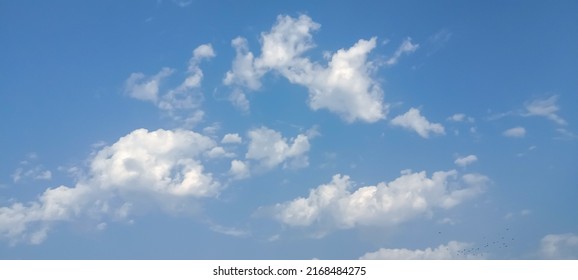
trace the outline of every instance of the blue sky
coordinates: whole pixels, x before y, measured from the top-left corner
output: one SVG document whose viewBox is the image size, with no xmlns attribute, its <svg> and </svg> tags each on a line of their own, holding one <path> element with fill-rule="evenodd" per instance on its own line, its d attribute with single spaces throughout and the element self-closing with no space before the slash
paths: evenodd
<svg viewBox="0 0 578 280">
<path fill-rule="evenodd" d="M 578 116 L 575 111 L 578 100 L 578 4 L 572 1 L 424 2 L 305 1 L 244 3 L 239 1 L 4 1 L 0 2 L 0 130 L 0 259 L 355 259 L 547 259 L 578 258 Z"/>
</svg>

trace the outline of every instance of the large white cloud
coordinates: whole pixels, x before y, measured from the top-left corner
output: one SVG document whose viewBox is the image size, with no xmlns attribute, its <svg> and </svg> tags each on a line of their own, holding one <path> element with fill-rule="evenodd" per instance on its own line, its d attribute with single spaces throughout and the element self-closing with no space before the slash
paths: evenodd
<svg viewBox="0 0 578 280">
<path fill-rule="evenodd" d="M 144 129 L 138 129 L 119 139 L 116 143 L 100 150 L 92 157 L 85 175 L 78 179 L 74 187 L 61 186 L 45 190 L 36 201 L 25 203 L 16 202 L 11 205 L 0 208 L 0 237 L 14 243 L 22 241 L 33 243 L 39 243 L 43 241 L 53 224 L 60 221 L 68 221 L 78 219 L 93 219 L 96 227 L 102 228 L 100 220 L 107 218 L 125 220 L 136 211 L 145 211 L 151 208 L 157 208 L 162 211 L 173 212 L 192 211 L 194 206 L 192 199 L 218 195 L 222 185 L 209 173 L 205 172 L 202 162 L 204 153 L 217 147 L 215 142 L 210 138 L 189 130 L 164 130 L 148 131 Z"/>
<path fill-rule="evenodd" d="M 483 258 L 483 253 L 473 250 L 469 250 L 471 244 L 455 241 L 451 241 L 446 244 L 439 245 L 437 248 L 428 248 L 421 250 L 417 249 L 413 250 L 403 248 L 397 249 L 392 249 L 382 248 L 374 252 L 370 252 L 363 255 L 360 259 L 369 260 L 441 260 L 464 259 L 479 259 Z"/>
<path fill-rule="evenodd" d="M 279 165 L 283 163 L 283 167 L 295 168 L 306 167 L 308 164 L 308 158 L 307 153 L 310 148 L 309 137 L 303 134 L 299 134 L 294 138 L 288 140 L 282 136 L 280 132 L 264 127 L 248 131 L 249 145 L 248 150 L 245 156 L 248 159 L 258 161 L 260 165 L 268 169 Z"/>
<path fill-rule="evenodd" d="M 431 123 L 424 117 L 420 114 L 420 110 L 415 108 L 410 108 L 405 114 L 397 116 L 391 120 L 391 124 L 393 125 L 402 127 L 406 129 L 412 130 L 419 134 L 422 138 L 429 138 L 430 133 L 437 134 L 445 134 L 445 129 L 441 124 L 437 123 Z"/>
<path fill-rule="evenodd" d="M 427 177 L 426 172 L 417 172 L 403 171 L 401 176 L 388 183 L 382 182 L 376 185 L 364 186 L 353 190 L 353 183 L 348 176 L 334 175 L 330 182 L 311 189 L 307 197 L 300 197 L 293 200 L 275 205 L 274 215 L 276 219 L 285 224 L 292 226 L 309 226 L 316 224 L 322 227 L 337 228 L 351 228 L 357 226 L 385 226 L 398 224 L 424 214 L 430 213 L 437 208 L 447 209 L 455 206 L 466 200 L 476 196 L 483 191 L 489 180 L 486 176 L 475 174 L 467 174 L 460 176 L 455 170 L 434 172 L 431 178 Z"/>
<path fill-rule="evenodd" d="M 304 14 L 296 18 L 285 16 L 279 16 L 276 23 L 270 31 L 261 34 L 261 55 L 257 57 L 248 50 L 246 39 L 238 37 L 232 41 L 232 46 L 236 49 L 237 55 L 232 65 L 232 69 L 225 74 L 224 84 L 254 90 L 261 88 L 260 78 L 270 71 L 274 71 L 282 75 L 292 83 L 304 86 L 309 90 L 309 105 L 313 110 L 326 109 L 337 114 L 349 122 L 357 121 L 374 122 L 384 118 L 387 112 L 387 105 L 383 101 L 383 93 L 378 83 L 371 75 L 377 64 L 368 60 L 368 54 L 376 47 L 376 37 L 368 40 L 359 40 L 355 45 L 348 49 L 342 49 L 328 56 L 329 60 L 327 66 L 312 61 L 303 54 L 314 46 L 312 39 L 312 32 L 319 29 L 320 25 Z M 248 102 L 243 92 L 238 88 L 233 91 L 232 99 L 238 107 L 248 108 Z M 409 42 L 401 46 L 406 46 L 402 52 L 410 52 L 411 47 L 416 47 Z"/>
<path fill-rule="evenodd" d="M 578 259 L 578 235 L 571 233 L 564 234 L 550 234 L 543 237 L 541 241 L 540 248 L 540 256 L 545 259 Z"/>
</svg>

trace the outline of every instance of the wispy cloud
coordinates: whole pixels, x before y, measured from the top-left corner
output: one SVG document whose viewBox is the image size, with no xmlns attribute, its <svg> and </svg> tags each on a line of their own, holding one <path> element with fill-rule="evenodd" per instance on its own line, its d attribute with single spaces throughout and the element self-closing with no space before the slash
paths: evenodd
<svg viewBox="0 0 578 280">
<path fill-rule="evenodd" d="M 560 110 L 557 104 L 558 96 L 554 95 L 550 97 L 545 99 L 537 99 L 524 103 L 525 111 L 520 114 L 523 116 L 538 116 L 545 117 L 551 120 L 560 125 L 565 125 L 568 123 L 562 118 L 555 113 Z"/>
<path fill-rule="evenodd" d="M 401 44 L 395 52 L 386 62 L 386 64 L 391 66 L 397 64 L 402 55 L 406 54 L 410 54 L 414 52 L 419 48 L 419 44 L 414 44 L 411 42 L 411 38 L 407 37 Z"/>
</svg>

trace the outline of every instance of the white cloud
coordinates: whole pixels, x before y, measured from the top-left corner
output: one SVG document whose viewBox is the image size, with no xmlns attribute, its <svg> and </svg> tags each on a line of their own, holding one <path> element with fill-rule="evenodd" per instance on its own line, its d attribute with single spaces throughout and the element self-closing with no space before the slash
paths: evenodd
<svg viewBox="0 0 578 280">
<path fill-rule="evenodd" d="M 232 160 L 231 162 L 231 166 L 229 172 L 233 178 L 238 179 L 242 179 L 247 178 L 250 176 L 250 172 L 248 164 L 242 161 L 238 160 Z"/>
<path fill-rule="evenodd" d="M 519 127 L 510 128 L 503 132 L 503 135 L 507 137 L 518 138 L 522 138 L 525 136 L 526 132 L 525 128 L 523 127 L 517 126 Z"/>
<path fill-rule="evenodd" d="M 478 160 L 477 156 L 473 155 L 469 155 L 465 157 L 460 157 L 455 160 L 454 163 L 459 166 L 464 167 L 473 163 L 477 161 Z"/>
<path fill-rule="evenodd" d="M 282 136 L 279 132 L 265 127 L 251 130 L 248 134 L 249 142 L 248 152 L 246 154 L 246 159 L 257 160 L 264 168 L 272 168 L 284 162 L 284 167 L 298 168 L 308 166 L 308 158 L 306 154 L 310 150 L 309 137 L 303 134 L 300 134 L 294 138 L 288 140 Z"/>
<path fill-rule="evenodd" d="M 235 237 L 245 237 L 251 234 L 248 231 L 235 228 L 226 227 L 219 225 L 213 225 L 209 228 L 213 231 L 218 233 Z"/>
<path fill-rule="evenodd" d="M 339 115 L 348 122 L 358 121 L 374 122 L 385 118 L 388 107 L 383 101 L 383 93 L 378 83 L 371 76 L 372 64 L 367 61 L 367 56 L 376 44 L 376 37 L 369 40 L 360 40 L 353 46 L 346 50 L 342 49 L 333 54 L 327 68 L 312 67 L 307 71 L 294 71 L 286 75 L 290 81 L 306 86 L 309 90 L 309 105 L 313 110 L 326 109 Z"/>
<path fill-rule="evenodd" d="M 206 154 L 209 158 L 213 158 L 234 157 L 235 155 L 234 153 L 228 152 L 222 147 L 218 146 L 217 146 L 206 152 Z"/>
<path fill-rule="evenodd" d="M 250 103 L 247 98 L 245 94 L 242 90 L 238 89 L 234 89 L 231 93 L 229 97 L 229 101 L 238 109 L 242 112 L 247 114 L 250 110 Z"/>
<path fill-rule="evenodd" d="M 522 113 L 522 116 L 540 116 L 545 117 L 555 122 L 560 125 L 564 125 L 568 123 L 562 118 L 555 113 L 560 109 L 556 103 L 558 99 L 558 95 L 554 95 L 546 99 L 537 99 L 530 102 L 526 102 L 524 105 L 526 111 Z"/>
<path fill-rule="evenodd" d="M 578 235 L 571 233 L 567 233 L 565 234 L 549 234 L 542 238 L 540 248 L 540 256 L 545 259 L 578 259 Z"/>
<path fill-rule="evenodd" d="M 466 116 L 465 114 L 461 113 L 457 113 L 449 117 L 448 118 L 447 120 L 455 122 L 467 122 L 472 123 L 474 122 L 474 118 Z"/>
<path fill-rule="evenodd" d="M 125 93 L 133 98 L 154 103 L 158 108 L 162 110 L 174 120 L 182 123 L 184 127 L 192 127 L 202 120 L 204 112 L 198 108 L 203 99 L 203 95 L 199 88 L 200 88 L 203 77 L 203 73 L 199 66 L 202 60 L 209 59 L 215 56 L 215 52 L 210 44 L 205 44 L 199 46 L 193 50 L 187 71 L 187 75 L 183 82 L 178 86 L 161 93 L 160 85 L 162 80 L 174 73 L 174 70 L 166 67 L 152 77 L 147 77 L 142 73 L 132 73 L 125 82 Z"/>
<path fill-rule="evenodd" d="M 393 125 L 402 127 L 406 129 L 413 130 L 417 133 L 424 138 L 429 138 L 430 133 L 437 134 L 445 134 L 445 129 L 441 124 L 437 123 L 431 123 L 424 117 L 420 113 L 419 109 L 414 108 L 410 108 L 410 110 L 404 114 L 397 116 L 391 120 L 391 124 Z"/>
<path fill-rule="evenodd" d="M 234 144 L 241 143 L 242 141 L 242 139 L 239 134 L 235 133 L 236 134 L 227 134 L 222 138 L 221 143 L 226 144 Z"/>
<path fill-rule="evenodd" d="M 322 227 L 347 229 L 357 226 L 385 226 L 398 224 L 422 215 L 430 213 L 437 208 L 448 209 L 482 193 L 489 180 L 486 176 L 475 174 L 466 174 L 460 177 L 455 170 L 434 172 L 431 178 L 427 177 L 425 171 L 413 173 L 406 170 L 396 179 L 388 183 L 383 182 L 370 186 L 365 186 L 352 190 L 353 184 L 348 176 L 334 175 L 330 183 L 321 185 L 310 191 L 308 197 L 300 197 L 291 201 L 275 205 L 274 210 L 274 217 L 282 223 L 292 226 L 308 226 L 316 224 Z"/>
<path fill-rule="evenodd" d="M 175 71 L 172 69 L 164 67 L 160 72 L 155 75 L 151 77 L 147 77 L 142 73 L 132 73 L 129 77 L 125 82 L 125 86 L 124 90 L 126 94 L 133 98 L 145 101 L 156 103 L 159 97 L 159 91 L 160 85 L 162 80 L 171 75 Z"/>
<path fill-rule="evenodd" d="M 50 170 L 46 170 L 42 168 L 43 167 L 39 165 L 30 169 L 21 168 L 17 168 L 12 175 L 12 178 L 14 183 L 18 183 L 25 179 L 40 180 L 51 180 L 52 178 L 52 173 Z"/>
<path fill-rule="evenodd" d="M 23 241 L 38 244 L 45 239 L 50 228 L 55 222 L 92 219 L 99 225 L 104 217 L 116 220 L 124 220 L 135 213 L 153 208 L 168 212 L 182 212 L 193 211 L 195 206 L 191 199 L 218 195 L 222 185 L 212 177 L 212 173 L 206 173 L 201 160 L 204 153 L 216 147 L 214 141 L 210 138 L 194 132 L 185 130 L 164 130 L 148 131 L 144 129 L 138 129 L 119 139 L 112 145 L 104 147 L 91 157 L 87 173 L 77 181 L 74 187 L 61 186 L 45 190 L 36 201 L 32 201 L 25 204 L 17 202 L 5 207 L 0 207 L 0 237 L 15 243 Z"/>
<path fill-rule="evenodd" d="M 451 241 L 446 244 L 442 244 L 436 248 L 427 248 L 423 250 L 397 249 L 390 249 L 382 248 L 377 251 L 364 254 L 360 259 L 369 260 L 441 260 L 464 259 L 481 259 L 483 254 L 473 250 L 467 250 L 472 246 L 471 244 L 455 241 Z"/>
<path fill-rule="evenodd" d="M 313 110 L 326 109 L 337 114 L 349 122 L 357 121 L 374 122 L 384 118 L 387 111 L 387 104 L 383 104 L 382 97 L 383 93 L 379 85 L 371 76 L 376 65 L 367 59 L 369 52 L 375 48 L 376 37 L 369 40 L 359 40 L 352 48 L 339 50 L 333 54 L 327 55 L 330 59 L 326 67 L 302 55 L 308 50 L 314 47 L 312 39 L 312 32 L 319 29 L 320 25 L 304 14 L 296 18 L 285 16 L 279 16 L 276 23 L 269 32 L 261 33 L 261 55 L 257 58 L 248 49 L 246 39 L 238 37 L 231 42 L 237 53 L 231 69 L 224 77 L 223 83 L 230 86 L 243 87 L 252 90 L 258 90 L 261 86 L 260 78 L 270 71 L 274 71 L 286 78 L 292 83 L 304 86 L 309 90 L 309 105 Z M 238 108 L 248 108 L 248 102 L 243 92 L 237 89 L 232 92 L 231 100 Z"/>
<path fill-rule="evenodd" d="M 233 62 L 232 69 L 227 72 L 223 80 L 224 85 L 236 85 L 245 87 L 252 90 L 256 90 L 260 88 L 261 84 L 260 80 L 265 71 L 264 69 L 258 69 L 254 64 L 254 54 L 248 50 L 248 44 L 246 38 L 238 37 L 232 40 L 232 45 L 236 51 L 236 57 Z"/>
<path fill-rule="evenodd" d="M 418 49 L 419 45 L 420 44 L 412 44 L 411 39 L 411 38 L 407 37 L 402 43 L 395 52 L 392 57 L 389 58 L 386 62 L 387 65 L 395 65 L 403 54 L 410 54 L 414 52 Z"/>
</svg>

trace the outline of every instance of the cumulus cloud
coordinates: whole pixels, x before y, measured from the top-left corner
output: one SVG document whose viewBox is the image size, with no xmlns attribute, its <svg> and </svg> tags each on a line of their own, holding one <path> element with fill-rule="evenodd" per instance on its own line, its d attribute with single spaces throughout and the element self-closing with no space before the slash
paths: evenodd
<svg viewBox="0 0 578 280">
<path fill-rule="evenodd" d="M 248 159 L 258 161 L 260 165 L 268 169 L 284 163 L 283 167 L 298 168 L 308 166 L 308 157 L 306 153 L 310 150 L 309 138 L 307 135 L 301 134 L 289 140 L 283 137 L 280 132 L 264 127 L 250 130 L 248 134 L 249 142 L 248 150 L 245 156 Z"/>
<path fill-rule="evenodd" d="M 564 125 L 568 123 L 562 118 L 555 113 L 560 109 L 557 104 L 558 96 L 554 95 L 550 97 L 545 99 L 538 99 L 528 102 L 524 103 L 525 110 L 522 114 L 522 116 L 540 116 L 545 117 L 551 120 L 560 125 Z"/>
<path fill-rule="evenodd" d="M 414 131 L 424 138 L 429 138 L 430 133 L 437 134 L 445 134 L 445 129 L 441 124 L 437 123 L 431 123 L 424 117 L 420 113 L 419 109 L 414 108 L 410 108 L 410 110 L 404 114 L 397 116 L 391 120 L 391 125 L 399 126 L 409 130 L 413 130 Z"/>
<path fill-rule="evenodd" d="M 382 182 L 375 185 L 365 186 L 354 189 L 349 176 L 336 174 L 330 182 L 311 189 L 307 197 L 300 197 L 288 202 L 278 204 L 274 206 L 274 218 L 283 223 L 292 226 L 305 226 L 318 225 L 322 227 L 347 229 L 359 226 L 386 226 L 398 224 L 423 215 L 430 213 L 436 209 L 449 209 L 461 203 L 482 193 L 489 180 L 486 176 L 478 174 L 467 174 L 460 176 L 455 170 L 434 172 L 430 179 L 425 172 L 416 172 L 404 171 L 401 176 L 388 183 Z"/>
<path fill-rule="evenodd" d="M 479 259 L 483 257 L 476 254 L 469 254 L 465 253 L 471 246 L 471 244 L 455 241 L 451 241 L 446 244 L 442 244 L 436 248 L 427 248 L 423 250 L 412 250 L 403 248 L 401 249 L 390 249 L 382 248 L 374 252 L 370 252 L 363 255 L 360 259 L 367 260 L 441 260 L 464 259 Z"/>
<path fill-rule="evenodd" d="M 0 237 L 15 243 L 24 241 L 35 244 L 41 243 L 46 237 L 51 227 L 57 222 L 79 220 L 94 220 L 96 228 L 103 228 L 101 220 L 107 217 L 114 220 L 125 220 L 132 214 L 154 208 L 169 212 L 185 212 L 194 210 L 191 199 L 215 196 L 220 192 L 221 184 L 209 173 L 205 172 L 202 162 L 203 154 L 216 147 L 216 143 L 210 138 L 189 130 L 164 130 L 148 131 L 144 129 L 138 129 L 119 139 L 116 143 L 97 151 L 90 160 L 87 172 L 77 181 L 74 187 L 62 186 L 45 190 L 37 200 L 26 203 L 17 202 L 0 208 Z"/>
<path fill-rule="evenodd" d="M 386 62 L 387 65 L 393 65 L 397 64 L 398 61 L 402 55 L 406 54 L 410 54 L 414 52 L 418 49 L 419 45 L 420 44 L 412 44 L 411 39 L 411 38 L 407 37 L 402 43 L 395 52 L 392 57 L 389 58 Z"/>
<path fill-rule="evenodd" d="M 473 155 L 467 155 L 469 156 L 461 157 L 457 158 L 454 162 L 455 164 L 459 166 L 464 167 L 473 163 L 477 161 L 478 160 L 477 156 Z"/>
<path fill-rule="evenodd" d="M 187 75 L 181 84 L 176 87 L 166 90 L 163 94 L 160 87 L 163 80 L 174 73 L 174 69 L 164 67 L 158 74 L 148 77 L 142 73 L 132 73 L 126 81 L 124 90 L 127 95 L 133 98 L 151 102 L 166 113 L 176 121 L 183 123 L 185 127 L 191 127 L 203 119 L 204 112 L 198 108 L 203 98 L 203 96 L 199 89 L 203 78 L 203 73 L 199 66 L 201 61 L 215 57 L 215 52 L 210 44 L 203 44 L 194 49 L 188 64 Z"/>
<path fill-rule="evenodd" d="M 523 127 L 517 126 L 519 127 L 510 128 L 503 132 L 503 135 L 507 137 L 516 138 L 522 138 L 525 136 L 526 132 L 525 128 Z"/>
<path fill-rule="evenodd" d="M 543 237 L 541 241 L 540 248 L 540 256 L 545 259 L 578 259 L 578 235 L 571 233 L 564 234 L 550 234 Z"/>
<path fill-rule="evenodd" d="M 226 144 L 234 144 L 241 143 L 242 141 L 242 139 L 239 134 L 235 133 L 236 134 L 227 134 L 222 138 L 221 143 Z"/>
<path fill-rule="evenodd" d="M 311 60 L 303 54 L 314 47 L 312 33 L 320 28 L 319 24 L 306 15 L 302 15 L 297 18 L 286 16 L 279 16 L 275 24 L 270 31 L 261 34 L 261 55 L 257 57 L 248 50 L 246 39 L 238 37 L 233 40 L 232 44 L 237 53 L 231 70 L 227 72 L 223 80 L 224 84 L 237 87 L 233 92 L 230 98 L 237 107 L 248 108 L 248 102 L 242 89 L 257 90 L 262 86 L 260 80 L 268 71 L 274 71 L 287 79 L 292 83 L 306 87 L 309 92 L 309 105 L 312 110 L 325 109 L 337 114 L 348 122 L 358 121 L 373 122 L 384 118 L 387 112 L 387 105 L 383 101 L 383 94 L 378 82 L 371 76 L 376 65 L 368 60 L 368 55 L 376 46 L 376 37 L 368 40 L 359 40 L 355 45 L 348 49 L 341 49 L 334 53 L 328 55 L 329 60 L 326 66 Z M 407 49 L 412 47 L 411 41 L 401 45 Z"/>
</svg>

